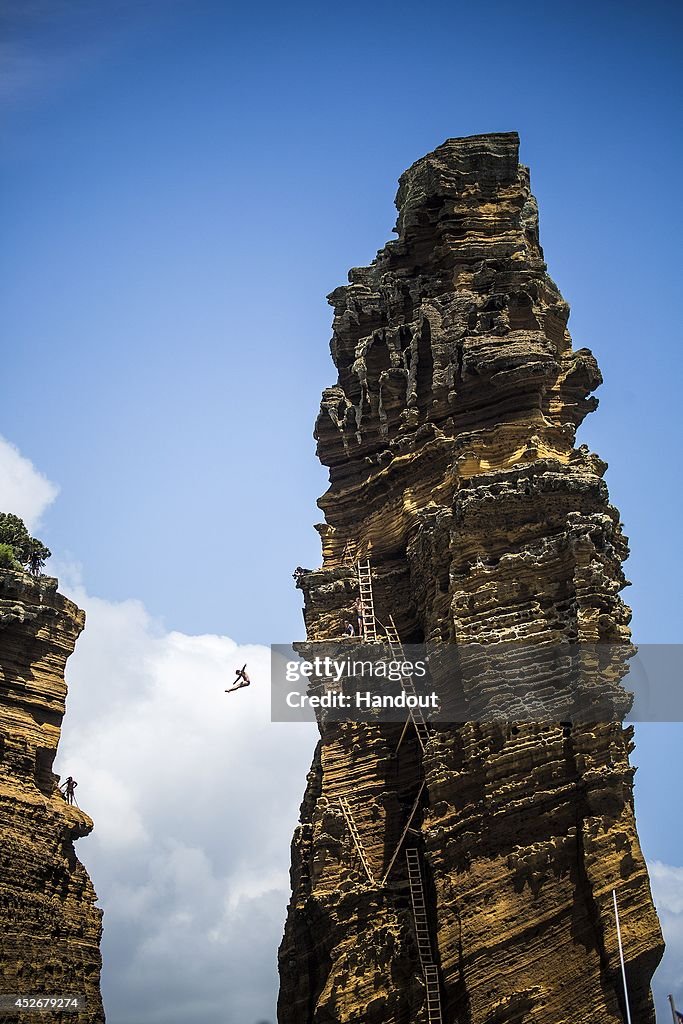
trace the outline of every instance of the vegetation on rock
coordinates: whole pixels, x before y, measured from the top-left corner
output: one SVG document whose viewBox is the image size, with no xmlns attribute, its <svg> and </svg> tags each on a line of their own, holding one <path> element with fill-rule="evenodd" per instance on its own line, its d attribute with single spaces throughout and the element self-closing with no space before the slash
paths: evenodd
<svg viewBox="0 0 683 1024">
<path fill-rule="evenodd" d="M 22 519 L 12 513 L 0 513 L 0 567 L 7 568 L 23 568 L 35 576 L 39 575 L 46 561 L 51 555 L 50 550 L 38 539 L 31 537 Z"/>
</svg>

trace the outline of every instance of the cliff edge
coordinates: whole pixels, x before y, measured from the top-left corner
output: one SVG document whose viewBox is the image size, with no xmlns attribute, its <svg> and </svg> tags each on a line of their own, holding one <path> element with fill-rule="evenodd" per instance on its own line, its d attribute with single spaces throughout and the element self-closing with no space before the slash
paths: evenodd
<svg viewBox="0 0 683 1024">
<path fill-rule="evenodd" d="M 57 591 L 57 580 L 45 576 L 33 577 L 22 571 L 0 570 L 0 995 L 85 996 L 85 1008 L 76 1014 L 49 1013 L 49 1019 L 95 1024 L 105 1021 L 99 988 L 101 917 L 92 883 L 74 851 L 74 841 L 91 832 L 94 823 L 78 806 L 68 804 L 59 789 L 52 769 L 59 741 L 67 691 L 64 675 L 65 664 L 84 625 L 85 613 Z M 5 1009 L 0 1018 L 8 1024 L 29 1019 Z"/>
</svg>

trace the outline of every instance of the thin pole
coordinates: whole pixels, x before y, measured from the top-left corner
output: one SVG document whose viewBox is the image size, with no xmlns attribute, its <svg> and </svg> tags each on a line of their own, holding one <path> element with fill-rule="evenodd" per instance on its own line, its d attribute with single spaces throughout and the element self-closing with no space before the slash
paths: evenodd
<svg viewBox="0 0 683 1024">
<path fill-rule="evenodd" d="M 615 917 L 621 966 L 627 1020 L 627 1024 L 631 1024 L 631 1020 L 626 978 L 621 932 L 617 903 L 616 890 L 613 888 L 613 896 Z"/>
<path fill-rule="evenodd" d="M 404 738 L 410 722 L 410 715 L 406 720 L 395 752 L 398 752 Z"/>
<path fill-rule="evenodd" d="M 673 996 L 670 994 L 668 997 L 671 1006 L 672 1016 L 674 1024 L 678 1024 L 678 1020 L 677 1017 L 675 1004 Z"/>
</svg>

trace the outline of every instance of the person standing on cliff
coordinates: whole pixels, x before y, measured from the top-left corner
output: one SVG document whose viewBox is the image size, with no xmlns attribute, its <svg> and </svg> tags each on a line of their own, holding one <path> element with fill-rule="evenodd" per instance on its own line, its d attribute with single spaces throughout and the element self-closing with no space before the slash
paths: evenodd
<svg viewBox="0 0 683 1024">
<path fill-rule="evenodd" d="M 75 789 L 78 784 L 70 775 L 65 782 L 59 787 L 61 791 L 63 791 L 65 798 L 68 804 L 73 805 L 75 798 Z"/>
<path fill-rule="evenodd" d="M 358 635 L 362 637 L 363 635 L 363 604 L 361 598 L 357 597 L 354 603 L 354 608 L 356 615 L 358 627 Z"/>
</svg>

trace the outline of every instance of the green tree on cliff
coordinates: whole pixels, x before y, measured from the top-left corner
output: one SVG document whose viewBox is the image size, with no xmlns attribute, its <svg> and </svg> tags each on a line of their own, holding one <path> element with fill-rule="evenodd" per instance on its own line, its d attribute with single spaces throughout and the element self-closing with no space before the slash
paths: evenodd
<svg viewBox="0 0 683 1024">
<path fill-rule="evenodd" d="M 39 540 L 30 536 L 23 521 L 17 516 L 10 513 L 0 513 L 0 567 L 23 567 L 35 576 L 39 575 L 42 568 L 51 553 L 47 547 Z M 12 565 L 13 559 L 16 564 Z"/>
<path fill-rule="evenodd" d="M 0 543 L 0 568 L 20 569 L 21 567 L 16 558 L 14 550 L 10 545 L 4 543 Z"/>
</svg>

